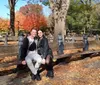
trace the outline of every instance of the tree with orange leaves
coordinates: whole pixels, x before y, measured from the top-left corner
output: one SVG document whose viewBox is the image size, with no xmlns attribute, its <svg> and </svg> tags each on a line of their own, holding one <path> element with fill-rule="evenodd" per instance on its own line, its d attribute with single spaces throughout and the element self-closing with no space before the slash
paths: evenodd
<svg viewBox="0 0 100 85">
<path fill-rule="evenodd" d="M 25 17 L 23 20 L 24 20 L 23 23 L 23 25 L 22 25 L 24 29 L 29 31 L 33 28 L 37 28 L 37 30 L 41 28 L 42 27 L 47 26 L 46 18 L 44 16 L 42 12 L 42 6 L 37 4 L 33 5 L 35 4 L 30 4 L 26 5 L 20 8 L 19 12 L 23 14 Z"/>
<path fill-rule="evenodd" d="M 40 15 L 37 16 L 37 15 L 32 14 L 31 16 L 27 16 L 25 20 L 24 21 L 23 25 L 24 29 L 29 31 L 33 28 L 37 28 L 38 31 L 41 27 L 46 27 L 47 25 L 47 24 L 46 20 L 44 16 Z"/>
<path fill-rule="evenodd" d="M 18 31 L 18 28 L 23 29 L 23 25 L 24 21 L 26 18 L 26 16 L 22 14 L 22 13 L 18 11 L 17 13 L 16 11 L 15 20 L 15 27 Z"/>
<path fill-rule="evenodd" d="M 39 14 L 39 15 L 43 14 L 42 11 L 43 10 L 41 5 L 37 4 L 27 4 L 29 5 L 22 6 L 19 11 L 20 12 L 26 16 L 30 16 L 32 14 Z"/>
<path fill-rule="evenodd" d="M 9 27 L 9 20 L 1 18 L 0 19 L 0 30 L 4 30 L 7 31 Z"/>
</svg>

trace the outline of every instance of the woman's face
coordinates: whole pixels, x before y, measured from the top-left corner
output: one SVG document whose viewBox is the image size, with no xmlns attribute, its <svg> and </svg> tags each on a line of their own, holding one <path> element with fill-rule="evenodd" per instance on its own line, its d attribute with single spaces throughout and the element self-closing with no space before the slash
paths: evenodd
<svg viewBox="0 0 100 85">
<path fill-rule="evenodd" d="M 38 36 L 41 38 L 43 35 L 43 33 L 40 29 L 38 32 Z"/>
<path fill-rule="evenodd" d="M 35 29 L 34 28 L 31 32 L 31 36 L 35 37 L 36 35 L 37 34 Z"/>
</svg>

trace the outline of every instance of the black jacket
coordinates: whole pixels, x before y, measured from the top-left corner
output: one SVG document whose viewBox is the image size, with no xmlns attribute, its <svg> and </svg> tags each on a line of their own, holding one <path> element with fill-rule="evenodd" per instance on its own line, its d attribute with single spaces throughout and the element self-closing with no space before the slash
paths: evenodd
<svg viewBox="0 0 100 85">
<path fill-rule="evenodd" d="M 34 41 L 29 47 L 29 41 L 27 37 L 25 39 L 24 37 L 23 43 L 21 47 L 21 54 L 20 58 L 21 60 L 25 60 L 26 55 L 27 57 L 27 53 L 28 51 L 32 51 L 36 50 L 36 43 Z"/>
<path fill-rule="evenodd" d="M 49 48 L 48 40 L 44 35 L 42 39 L 39 39 L 39 42 L 37 47 L 38 49 L 38 53 L 44 57 L 42 58 L 46 58 L 48 56 L 46 55 L 51 55 L 52 58 L 53 56 L 52 51 L 50 47 Z"/>
</svg>

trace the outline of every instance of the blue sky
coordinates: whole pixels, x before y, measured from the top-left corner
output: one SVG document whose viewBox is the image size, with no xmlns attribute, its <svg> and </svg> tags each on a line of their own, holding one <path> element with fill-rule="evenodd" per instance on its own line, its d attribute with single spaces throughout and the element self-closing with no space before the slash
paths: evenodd
<svg viewBox="0 0 100 85">
<path fill-rule="evenodd" d="M 0 0 L 0 17 L 4 18 L 8 18 L 10 17 L 6 14 L 9 14 L 9 9 L 5 6 L 8 6 L 8 0 Z M 16 5 L 15 11 L 19 10 L 20 7 L 26 5 L 27 3 L 25 1 L 21 0 L 19 0 Z M 43 6 L 43 11 L 44 15 L 48 16 L 51 12 L 49 8 L 47 6 Z"/>
</svg>

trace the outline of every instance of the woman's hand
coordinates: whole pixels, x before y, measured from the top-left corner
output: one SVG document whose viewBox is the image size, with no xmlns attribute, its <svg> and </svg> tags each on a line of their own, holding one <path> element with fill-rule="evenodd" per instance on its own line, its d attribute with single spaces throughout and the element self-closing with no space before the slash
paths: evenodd
<svg viewBox="0 0 100 85">
<path fill-rule="evenodd" d="M 26 61 L 25 60 L 21 62 L 23 63 L 21 64 L 26 65 Z"/>
<path fill-rule="evenodd" d="M 42 59 L 42 64 L 45 64 L 46 63 L 45 59 Z"/>
</svg>

